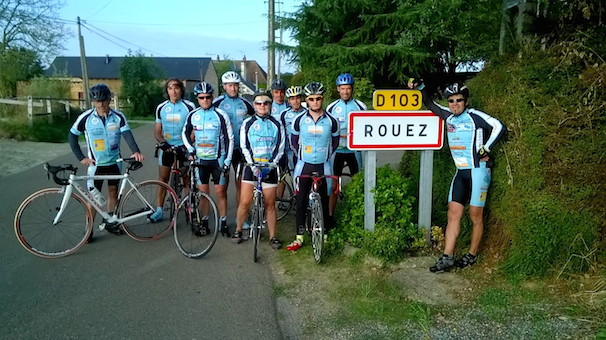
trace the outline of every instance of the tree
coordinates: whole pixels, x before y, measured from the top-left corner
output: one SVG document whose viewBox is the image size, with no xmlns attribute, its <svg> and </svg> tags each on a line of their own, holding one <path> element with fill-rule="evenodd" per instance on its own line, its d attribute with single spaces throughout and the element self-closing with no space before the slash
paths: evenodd
<svg viewBox="0 0 606 340">
<path fill-rule="evenodd" d="M 17 82 L 29 80 L 35 76 L 42 74 L 43 70 L 40 62 L 35 52 L 25 49 L 20 48 L 16 49 L 9 49 L 0 54 L 0 97 L 14 97 L 16 93 Z"/>
<path fill-rule="evenodd" d="M 119 67 L 120 78 L 122 83 L 121 96 L 125 98 L 130 102 L 131 106 L 128 113 L 133 116 L 139 116 L 141 117 L 153 115 L 155 107 L 163 98 L 164 93 L 162 83 L 162 79 L 166 78 L 163 71 L 160 67 L 152 58 L 143 56 L 145 55 L 139 51 L 134 53 L 130 52 L 123 60 Z"/>
<path fill-rule="evenodd" d="M 57 19 L 59 17 L 58 11 L 63 5 L 62 1 L 54 0 L 0 0 L 0 28 L 1 32 L 0 41 L 0 53 L 4 54 L 11 49 L 23 48 L 33 51 L 39 55 L 41 59 L 46 61 L 63 49 L 62 44 L 63 39 L 70 35 L 71 31 L 64 27 L 64 23 Z"/>
<path fill-rule="evenodd" d="M 350 72 L 356 77 L 365 77 L 378 86 L 391 86 L 405 84 L 408 76 L 432 72 L 454 72 L 459 64 L 485 60 L 497 49 L 501 0 L 451 0 L 447 1 L 429 0 L 395 0 L 391 1 L 371 0 L 350 1 L 346 0 L 316 0 L 304 4 L 289 18 L 283 19 L 299 43 L 296 47 L 278 46 L 291 53 L 291 60 L 300 64 L 302 71 L 312 70 L 319 75 L 327 75 L 332 79 L 342 72 Z"/>
</svg>

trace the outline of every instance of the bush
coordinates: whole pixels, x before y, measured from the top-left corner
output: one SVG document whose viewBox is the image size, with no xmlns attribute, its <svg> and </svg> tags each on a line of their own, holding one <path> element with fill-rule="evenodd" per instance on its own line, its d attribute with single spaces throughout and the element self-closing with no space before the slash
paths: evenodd
<svg viewBox="0 0 606 340">
<path fill-rule="evenodd" d="M 334 232 L 335 246 L 340 247 L 346 239 L 353 246 L 361 248 L 363 252 L 376 257 L 384 261 L 392 262 L 402 259 L 407 253 L 417 250 L 424 245 L 423 233 L 412 222 L 412 204 L 415 198 L 408 193 L 409 181 L 387 165 L 377 170 L 377 184 L 375 190 L 376 223 L 374 233 L 364 230 L 364 176 L 363 172 L 356 174 L 348 185 L 343 188 L 344 198 L 339 204 L 337 211 L 338 228 Z"/>
</svg>

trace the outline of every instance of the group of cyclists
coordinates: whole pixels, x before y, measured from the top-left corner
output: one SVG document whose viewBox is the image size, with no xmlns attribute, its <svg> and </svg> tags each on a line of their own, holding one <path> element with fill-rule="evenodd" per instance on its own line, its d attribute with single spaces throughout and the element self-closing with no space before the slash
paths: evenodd
<svg viewBox="0 0 606 340">
<path fill-rule="evenodd" d="M 309 193 L 312 183 L 311 177 L 300 175 L 341 175 L 346 165 L 353 177 L 362 167 L 361 153 L 347 149 L 348 117 L 351 111 L 367 110 L 366 105 L 353 97 L 355 81 L 350 73 L 342 73 L 335 81 L 340 98 L 324 107 L 325 85 L 313 81 L 303 86 L 289 86 L 281 79 L 273 80 L 270 92 L 256 92 L 251 103 L 239 95 L 240 74 L 229 70 L 221 78 L 224 94 L 214 98 L 215 90 L 210 83 L 201 82 L 192 89 L 199 107 L 185 99 L 186 89 L 181 79 L 171 78 L 164 84 L 167 100 L 157 105 L 154 135 L 159 144 L 159 180 L 168 182 L 171 167 L 176 160 L 181 168 L 186 160 L 197 162 L 195 178 L 183 177 L 185 191 L 194 180 L 199 190 L 209 193 L 211 176 L 219 210 L 221 234 L 236 243 L 241 243 L 247 218 L 258 176 L 262 176 L 262 182 L 270 244 L 273 249 L 279 249 L 282 245 L 276 234 L 276 197 L 282 195 L 284 188 L 279 187 L 278 171 L 291 171 L 299 192 L 296 197 L 296 238 L 285 247 L 294 252 L 304 245 L 305 223 Z M 446 90 L 448 107 L 439 106 L 425 93 L 424 86 L 411 79 L 408 86 L 422 91 L 425 106 L 446 121 L 449 144 L 457 170 L 450 189 L 445 253 L 430 270 L 440 273 L 455 266 L 464 267 L 474 264 L 483 231 L 482 213 L 490 180 L 490 164 L 488 153 L 504 131 L 499 121 L 478 110 L 468 108 L 469 92 L 464 85 L 454 84 Z M 105 84 L 97 84 L 89 90 L 95 107 L 82 113 L 70 129 L 69 139 L 73 152 L 82 164 L 88 166 L 88 174 L 120 174 L 120 138 L 124 137 L 136 160 L 142 161 L 145 157 L 141 154 L 123 114 L 109 107 L 111 92 Z M 460 260 L 454 260 L 454 246 L 460 230 L 460 220 L 467 202 L 473 224 L 471 248 Z M 335 223 L 333 216 L 336 203 L 333 186 L 330 180 L 323 180 L 319 186 L 326 230 L 332 229 Z M 232 168 L 234 173 L 237 211 L 234 232 L 230 233 L 227 223 L 227 189 Z M 153 223 L 164 219 L 162 204 L 166 191 L 157 192 L 157 210 L 149 217 Z M 108 181 L 108 208 L 111 212 L 116 203 L 118 181 Z M 86 137 L 88 155 L 84 156 L 77 139 L 83 132 Z M 203 218 L 201 227 L 196 236 L 202 237 L 209 233 L 208 219 Z M 122 233 L 118 225 L 106 225 L 105 229 L 116 234 Z M 101 189 L 102 181 L 87 183 L 90 189 Z"/>
</svg>

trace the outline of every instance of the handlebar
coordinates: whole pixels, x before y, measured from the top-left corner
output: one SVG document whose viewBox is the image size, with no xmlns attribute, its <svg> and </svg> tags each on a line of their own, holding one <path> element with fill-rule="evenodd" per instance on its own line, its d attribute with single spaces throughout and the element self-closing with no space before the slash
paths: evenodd
<svg viewBox="0 0 606 340">
<path fill-rule="evenodd" d="M 60 178 L 58 175 L 59 172 L 68 171 L 72 171 L 73 174 L 76 174 L 77 168 L 70 164 L 66 164 L 59 166 L 52 166 L 48 163 L 45 163 L 43 167 L 47 173 L 47 178 L 50 178 L 50 174 L 52 174 L 54 182 L 59 185 L 65 186 L 69 184 L 69 178 Z"/>
<path fill-rule="evenodd" d="M 315 172 L 310 175 L 301 175 L 297 176 L 295 180 L 296 184 L 296 189 L 295 194 L 298 194 L 299 179 L 302 178 L 311 178 L 313 182 L 312 183 L 312 187 L 314 191 L 317 191 L 317 189 L 322 179 L 329 178 L 337 181 L 337 186 L 334 192 L 332 192 L 336 195 L 340 192 L 341 184 L 341 178 L 340 176 L 332 175 L 324 175 L 320 176 L 319 173 Z"/>
</svg>

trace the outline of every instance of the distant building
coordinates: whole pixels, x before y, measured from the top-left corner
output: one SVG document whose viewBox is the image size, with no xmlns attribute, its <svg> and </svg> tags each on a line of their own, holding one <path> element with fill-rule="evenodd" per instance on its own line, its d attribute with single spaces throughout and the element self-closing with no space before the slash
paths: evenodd
<svg viewBox="0 0 606 340">
<path fill-rule="evenodd" d="M 233 60 L 229 68 L 239 73 L 242 77 L 243 81 L 240 87 L 240 94 L 247 97 L 251 97 L 256 92 L 258 87 L 265 87 L 267 80 L 267 74 L 255 60 L 247 60 L 245 55 L 242 60 Z M 221 62 L 218 58 L 215 62 Z M 218 76 L 220 80 L 221 75 Z"/>
<path fill-rule="evenodd" d="M 181 58 L 159 57 L 150 57 L 155 60 L 168 78 L 179 78 L 184 81 L 188 92 L 192 91 L 195 84 L 199 83 L 201 79 L 212 84 L 217 89 L 219 89 L 219 81 L 213 64 L 210 58 Z M 108 55 L 104 57 L 86 57 L 87 69 L 90 87 L 98 83 L 104 83 L 108 85 L 113 93 L 119 95 L 122 85 L 119 74 L 119 69 L 120 63 L 127 57 L 112 57 Z M 80 57 L 56 57 L 44 74 L 48 77 L 62 77 L 69 78 L 71 82 L 71 99 L 84 99 L 82 75 L 80 61 Z"/>
</svg>

